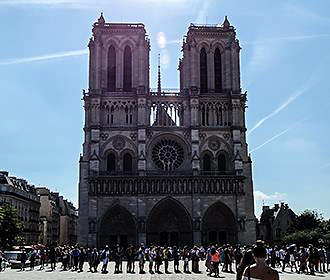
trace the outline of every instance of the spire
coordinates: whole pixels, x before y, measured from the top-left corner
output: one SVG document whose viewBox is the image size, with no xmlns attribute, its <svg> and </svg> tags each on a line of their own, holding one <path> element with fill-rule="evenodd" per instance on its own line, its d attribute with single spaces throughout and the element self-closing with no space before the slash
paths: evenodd
<svg viewBox="0 0 330 280">
<path fill-rule="evenodd" d="M 226 29 L 229 29 L 230 25 L 230 23 L 226 15 L 225 18 L 225 19 L 223 23 L 223 27 Z"/>
<path fill-rule="evenodd" d="M 161 92 L 161 74 L 160 59 L 160 54 L 158 54 L 158 84 L 157 91 L 159 95 Z"/>
<path fill-rule="evenodd" d="M 105 24 L 105 20 L 103 16 L 103 12 L 101 12 L 101 14 L 99 18 L 98 19 L 98 24 L 100 25 L 104 25 Z"/>
</svg>

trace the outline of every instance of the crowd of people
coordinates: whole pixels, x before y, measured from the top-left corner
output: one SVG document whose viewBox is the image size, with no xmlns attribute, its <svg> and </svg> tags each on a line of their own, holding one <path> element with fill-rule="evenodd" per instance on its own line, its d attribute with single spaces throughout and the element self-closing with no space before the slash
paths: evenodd
<svg viewBox="0 0 330 280">
<path fill-rule="evenodd" d="M 201 273 L 201 264 L 206 265 L 207 276 L 219 277 L 222 272 L 234 273 L 236 270 L 237 280 L 246 279 L 278 279 L 277 269 L 283 272 L 288 268 L 292 272 L 315 275 L 315 272 L 327 273 L 329 269 L 329 263 L 330 259 L 329 252 L 324 246 L 317 248 L 310 244 L 307 248 L 294 245 L 288 247 L 266 246 L 260 240 L 255 246 L 245 247 L 227 245 L 221 246 L 211 245 L 207 247 L 197 246 L 179 248 L 175 246 L 142 246 L 136 247 L 131 245 L 126 248 L 119 246 L 106 246 L 102 249 L 64 246 L 60 247 L 33 247 L 28 252 L 23 248 L 20 256 L 21 270 L 25 270 L 28 262 L 29 270 L 34 270 L 37 263 L 40 271 L 47 267 L 52 271 L 59 269 L 64 271 L 68 270 L 82 272 L 87 268 L 90 272 L 95 273 L 99 272 L 104 274 L 109 273 L 109 263 L 114 262 L 114 274 L 123 273 L 123 261 L 127 262 L 125 267 L 126 273 L 148 273 L 181 273 Z M 2 268 L 1 263 L 5 255 L 0 251 L 0 268 Z M 169 262 L 173 262 L 173 272 L 169 268 Z M 257 278 L 267 274 L 271 278 Z"/>
</svg>

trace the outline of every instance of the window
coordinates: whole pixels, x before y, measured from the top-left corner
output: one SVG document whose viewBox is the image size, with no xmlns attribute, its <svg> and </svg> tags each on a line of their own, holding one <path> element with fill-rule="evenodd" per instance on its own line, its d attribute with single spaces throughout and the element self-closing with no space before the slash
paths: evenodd
<svg viewBox="0 0 330 280">
<path fill-rule="evenodd" d="M 110 120 L 111 126 L 114 122 L 114 107 L 112 106 L 110 110 L 110 115 L 111 119 Z"/>
<path fill-rule="evenodd" d="M 220 154 L 218 158 L 218 171 L 222 172 L 226 171 L 226 158 L 224 154 Z"/>
<path fill-rule="evenodd" d="M 108 171 L 112 172 L 116 170 L 116 158 L 114 154 L 112 153 L 110 153 L 107 157 L 107 171 Z"/>
<path fill-rule="evenodd" d="M 124 91 L 131 91 L 132 87 L 132 57 L 131 48 L 128 46 L 126 46 L 124 52 L 124 76 L 123 87 Z"/>
<path fill-rule="evenodd" d="M 219 48 L 218 47 L 215 51 L 214 56 L 214 63 L 215 87 L 216 92 L 220 92 L 222 88 L 222 77 L 221 60 L 221 56 Z"/>
<path fill-rule="evenodd" d="M 108 56 L 108 89 L 111 91 L 115 91 L 116 85 L 116 54 L 115 49 L 112 45 L 109 49 Z"/>
<path fill-rule="evenodd" d="M 127 154 L 124 154 L 123 161 L 123 171 L 126 173 L 131 173 L 132 171 L 132 157 L 129 153 L 125 153 Z"/>
<path fill-rule="evenodd" d="M 210 172 L 211 170 L 211 158 L 209 154 L 205 154 L 203 158 L 203 171 Z"/>
<path fill-rule="evenodd" d="M 208 87 L 207 80 L 207 56 L 205 48 L 202 48 L 200 54 L 200 91 L 203 93 L 207 92 Z"/>
</svg>

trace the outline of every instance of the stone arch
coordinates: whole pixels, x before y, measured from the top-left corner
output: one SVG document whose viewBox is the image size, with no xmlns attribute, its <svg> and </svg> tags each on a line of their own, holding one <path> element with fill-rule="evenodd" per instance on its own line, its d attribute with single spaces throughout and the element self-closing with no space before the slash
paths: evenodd
<svg viewBox="0 0 330 280">
<path fill-rule="evenodd" d="M 193 241 L 192 228 L 192 220 L 190 215 L 186 208 L 178 201 L 171 197 L 167 197 L 158 202 L 152 209 L 149 214 L 147 221 L 147 225 L 146 229 L 147 233 L 147 243 L 157 245 L 175 245 L 177 246 L 192 245 Z"/>
<path fill-rule="evenodd" d="M 123 149 L 120 154 L 120 158 L 121 162 L 122 170 L 125 174 L 133 174 L 137 167 L 136 161 L 137 163 L 137 156 L 135 152 L 130 149 Z M 126 164 L 128 164 L 127 159 L 128 161 L 127 155 L 131 156 L 130 157 L 131 163 L 130 162 L 131 168 L 129 171 L 127 168 L 125 168 L 125 163 Z"/>
<path fill-rule="evenodd" d="M 198 44 L 198 48 L 197 46 L 198 52 L 199 54 L 202 49 L 202 48 L 206 48 L 205 49 L 208 54 L 210 50 L 210 46 L 207 42 L 203 41 L 199 43 Z"/>
<path fill-rule="evenodd" d="M 123 149 L 126 148 L 132 149 L 131 150 L 135 153 L 133 154 L 137 154 L 137 148 L 135 144 L 132 140 L 127 137 L 123 135 L 117 135 L 110 137 L 106 142 L 101 145 L 100 150 L 101 151 L 100 153 L 101 157 L 104 157 L 106 152 L 111 149 L 114 150 L 114 147 L 112 146 L 112 142 L 114 139 L 114 138 L 119 136 L 123 138 L 125 142 L 125 147 L 124 145 Z"/>
<path fill-rule="evenodd" d="M 211 151 L 207 150 L 206 150 L 201 153 L 201 168 L 203 173 L 206 174 L 210 174 L 212 172 L 213 168 L 214 157 Z M 206 162 L 209 161 L 209 163 Z"/>
<path fill-rule="evenodd" d="M 208 207 L 203 216 L 202 221 L 202 238 L 203 244 L 216 243 L 220 244 L 233 243 L 237 242 L 237 229 L 236 220 L 232 210 L 222 202 L 218 201 Z"/>
<path fill-rule="evenodd" d="M 108 209 L 101 220 L 99 226 L 98 241 L 98 245 L 101 249 L 106 245 L 114 245 L 119 244 L 125 247 L 129 244 L 136 244 L 137 240 L 137 228 L 135 219 L 131 213 L 127 209 L 120 205 L 116 204 Z"/>
<path fill-rule="evenodd" d="M 214 54 L 215 51 L 218 47 L 222 56 L 223 55 L 225 51 L 225 45 L 221 42 L 217 41 L 217 42 L 211 44 L 211 48 L 210 48 L 212 53 Z"/>
<path fill-rule="evenodd" d="M 225 150 L 222 149 L 218 151 L 215 156 L 216 162 L 217 171 L 222 172 L 226 172 L 231 171 L 233 167 L 232 161 L 233 159 L 231 155 Z M 220 168 L 220 160 L 224 160 L 225 162 L 224 171 L 223 168 Z M 221 155 L 223 158 L 224 159 L 220 159 Z"/>
</svg>

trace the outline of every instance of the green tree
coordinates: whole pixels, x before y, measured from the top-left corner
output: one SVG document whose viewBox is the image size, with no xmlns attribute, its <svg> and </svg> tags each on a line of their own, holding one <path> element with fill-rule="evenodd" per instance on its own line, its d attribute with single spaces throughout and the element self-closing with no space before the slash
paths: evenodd
<svg viewBox="0 0 330 280">
<path fill-rule="evenodd" d="M 289 244 L 295 243 L 296 244 L 305 246 L 309 244 L 319 245 L 320 241 L 330 244 L 330 220 L 325 220 L 321 214 L 314 210 L 306 210 L 301 213 L 293 224 L 284 235 L 283 240 L 284 243 Z"/>
<path fill-rule="evenodd" d="M 22 238 L 23 226 L 19 220 L 17 216 L 17 212 L 15 208 L 7 204 L 3 204 L 0 208 L 0 248 L 6 249 L 18 243 Z"/>
</svg>

